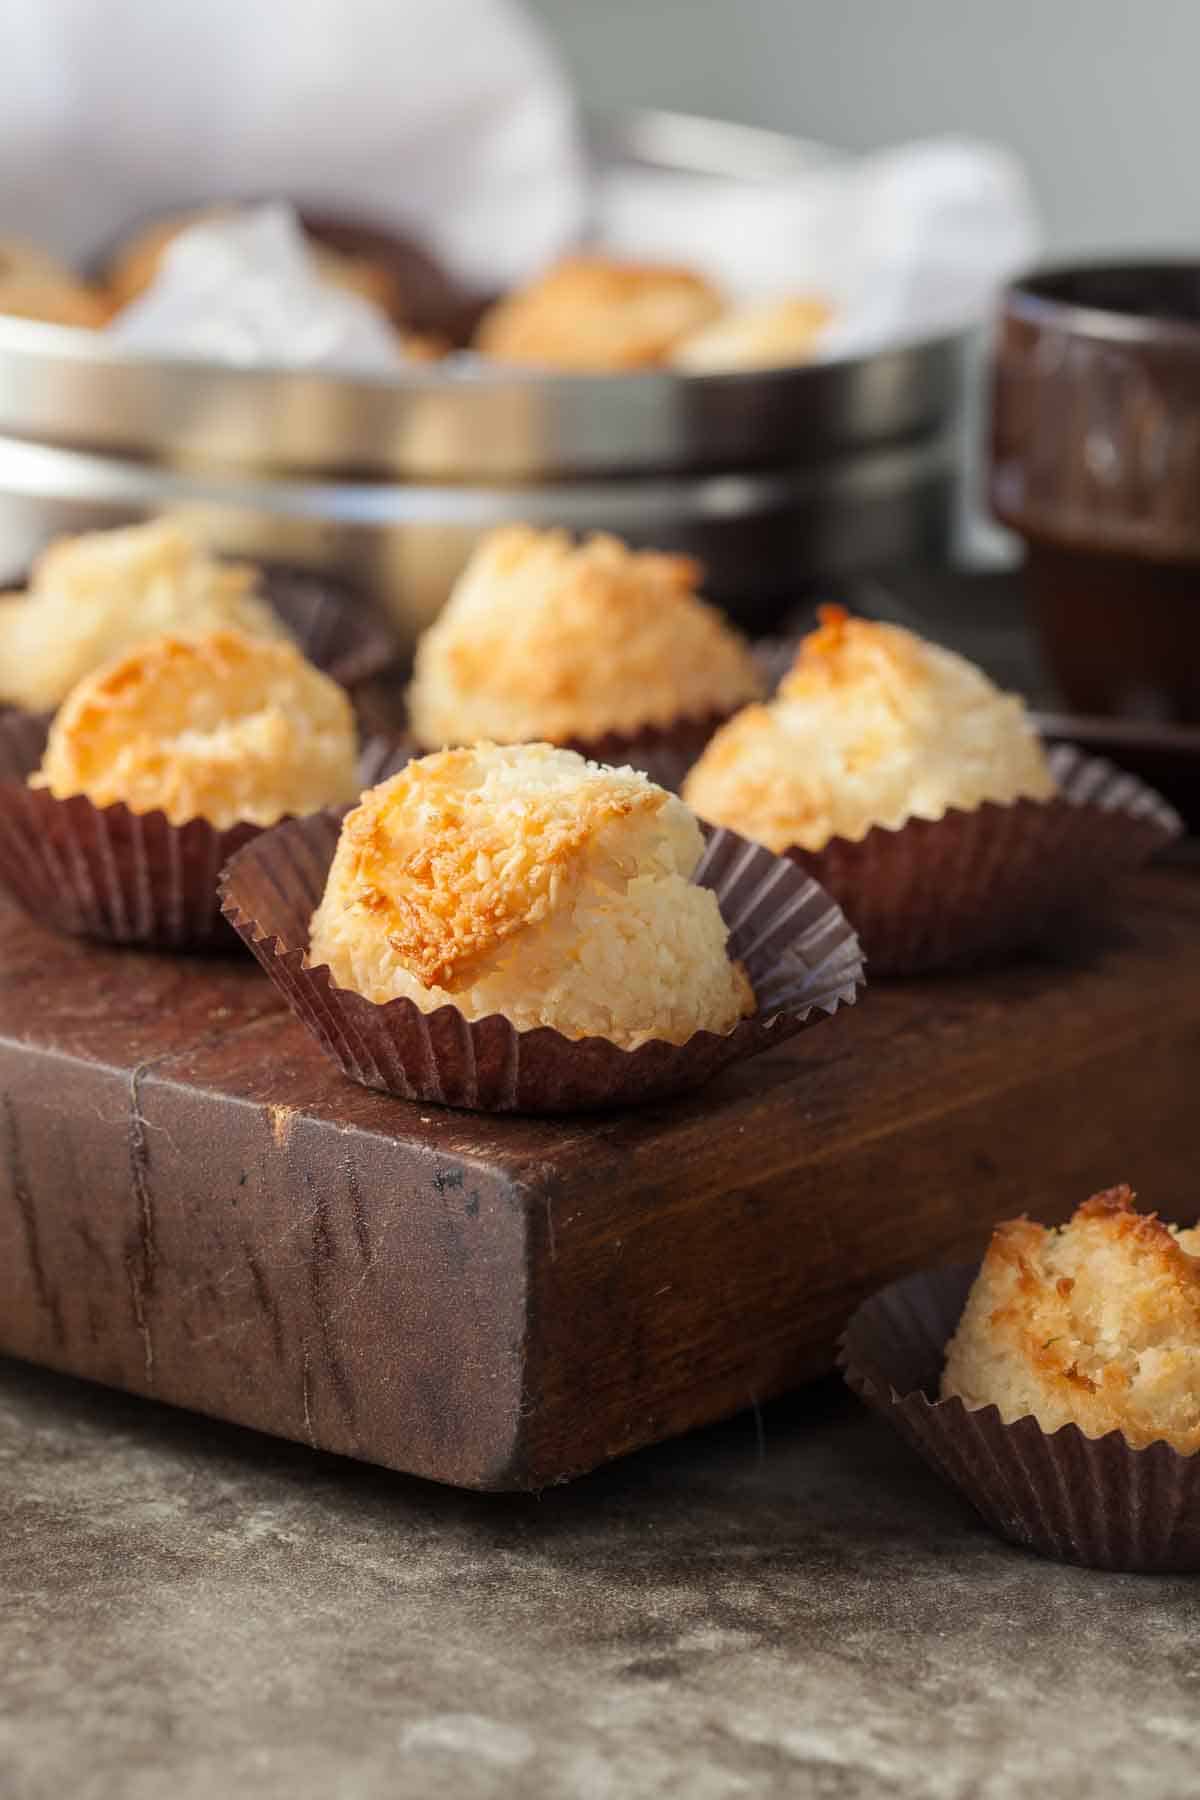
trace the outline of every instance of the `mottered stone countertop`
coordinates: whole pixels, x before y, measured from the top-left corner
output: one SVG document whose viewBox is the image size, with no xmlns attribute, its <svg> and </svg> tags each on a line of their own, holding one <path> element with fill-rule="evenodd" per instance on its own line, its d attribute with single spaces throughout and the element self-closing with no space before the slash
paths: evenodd
<svg viewBox="0 0 1200 1800">
<path fill-rule="evenodd" d="M 964 1800 L 1188 1796 L 1200 1791 L 1195 1738 L 1200 1696 L 1200 1583 L 1092 1574 L 1047 1563 L 997 1542 L 879 1425 L 831 1383 L 537 1497 L 472 1496 L 370 1469 L 0 1361 L 0 1800 L 471 1800 L 488 1795 L 580 1800 L 717 1800 L 776 1795 Z"/>
</svg>

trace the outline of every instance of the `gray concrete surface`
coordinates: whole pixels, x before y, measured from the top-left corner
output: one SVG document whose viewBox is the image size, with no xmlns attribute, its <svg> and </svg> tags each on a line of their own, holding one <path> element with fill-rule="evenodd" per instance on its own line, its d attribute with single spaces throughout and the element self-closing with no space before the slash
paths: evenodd
<svg viewBox="0 0 1200 1800">
<path fill-rule="evenodd" d="M 879 1425 L 831 1386 L 729 1423 L 535 1499 L 468 1496 L 349 1464 L 0 1362 L 0 1795 L 5 1800 L 382 1800 L 386 1796 L 727 1800 L 762 1795 L 975 1799 L 1195 1795 L 1200 1639 L 1194 1581 L 1097 1576 L 1044 1563 L 992 1540 Z"/>
</svg>

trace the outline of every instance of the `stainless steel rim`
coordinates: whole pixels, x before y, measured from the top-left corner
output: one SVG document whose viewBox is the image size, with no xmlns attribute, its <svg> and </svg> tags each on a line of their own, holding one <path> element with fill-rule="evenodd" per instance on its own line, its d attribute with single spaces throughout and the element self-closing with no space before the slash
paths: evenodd
<svg viewBox="0 0 1200 1800">
<path fill-rule="evenodd" d="M 417 481 L 563 479 L 615 473 L 741 467 L 820 460 L 864 446 L 914 437 L 939 429 L 954 405 L 960 344 L 953 336 L 852 361 L 749 374 L 514 377 L 496 370 L 458 381 L 423 372 L 390 382 L 341 379 L 311 372 L 238 369 L 182 360 L 170 363 L 102 350 L 80 331 L 0 318 L 0 432 L 149 458 L 163 456 L 301 471 L 344 469 Z"/>
<path fill-rule="evenodd" d="M 121 511 L 155 511 L 194 505 L 365 528 L 451 526 L 477 530 L 517 518 L 535 524 L 567 523 L 577 530 L 605 528 L 617 509 L 624 520 L 652 528 L 662 520 L 718 521 L 818 504 L 845 504 L 902 495 L 955 469 L 957 441 L 952 431 L 918 442 L 861 452 L 852 459 L 813 468 L 775 469 L 733 473 L 509 487 L 264 479 L 246 473 L 152 465 L 61 447 L 0 438 L 0 494 L 31 499 L 63 500 Z"/>
</svg>

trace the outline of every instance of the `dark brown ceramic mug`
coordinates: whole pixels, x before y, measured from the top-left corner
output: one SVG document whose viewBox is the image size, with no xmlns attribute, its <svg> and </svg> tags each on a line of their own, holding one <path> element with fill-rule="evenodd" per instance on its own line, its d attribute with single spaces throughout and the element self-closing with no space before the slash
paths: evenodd
<svg viewBox="0 0 1200 1800">
<path fill-rule="evenodd" d="M 1071 267 L 1042 272 L 1014 284 L 1005 295 L 995 351 L 990 489 L 992 510 L 1027 541 L 1026 580 L 1048 660 L 1068 705 L 1078 713 L 1200 723 L 1200 263 L 1164 263 Z"/>
</svg>

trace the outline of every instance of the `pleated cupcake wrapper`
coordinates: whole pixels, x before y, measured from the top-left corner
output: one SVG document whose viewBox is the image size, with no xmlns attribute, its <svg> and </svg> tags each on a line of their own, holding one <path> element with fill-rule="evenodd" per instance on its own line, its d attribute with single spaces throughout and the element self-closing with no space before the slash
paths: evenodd
<svg viewBox="0 0 1200 1800">
<path fill-rule="evenodd" d="M 47 736 L 46 722 L 21 712 L 0 716 L 0 884 L 34 919 L 64 932 L 109 942 L 175 949 L 234 948 L 236 939 L 220 910 L 217 878 L 228 859 L 263 829 L 246 821 L 221 831 L 200 817 L 176 826 L 160 811 L 137 813 L 119 803 L 100 809 L 81 794 L 60 800 L 46 790 L 29 788 L 28 777 L 40 764 Z M 360 753 L 359 778 L 364 788 L 396 771 L 408 758 L 407 750 L 373 739 Z"/>
<path fill-rule="evenodd" d="M 396 667 L 400 648 L 390 628 L 363 596 L 322 574 L 278 565 L 264 567 L 260 589 L 308 660 L 350 691 Z"/>
<path fill-rule="evenodd" d="M 758 1011 L 725 1036 L 700 1030 L 681 1046 L 655 1040 L 629 1051 L 603 1038 L 572 1040 L 549 1026 L 522 1031 L 498 1014 L 471 1022 L 452 1004 L 425 1015 L 407 998 L 380 1005 L 334 985 L 327 966 L 306 967 L 309 921 L 321 898 L 341 827 L 338 815 L 328 813 L 273 828 L 235 855 L 221 880 L 225 912 L 301 1019 L 346 1074 L 365 1085 L 411 1099 L 485 1111 L 542 1114 L 580 1111 L 660 1099 L 698 1086 L 731 1062 L 769 1048 L 854 1000 L 862 978 L 862 959 L 854 933 L 830 897 L 792 864 L 723 830 L 710 833 L 695 879 L 715 892 L 730 930 L 729 954 L 745 964 L 759 1002 Z"/>
<path fill-rule="evenodd" d="M 117 943 L 177 949 L 232 948 L 233 941 L 217 902 L 217 881 L 222 864 L 260 828 L 246 822 L 220 832 L 200 818 L 176 827 L 160 812 L 138 814 L 119 804 L 100 809 L 80 795 L 60 801 L 46 791 L 6 782 L 0 785 L 0 884 L 36 920 L 66 933 Z"/>
<path fill-rule="evenodd" d="M 634 734 L 608 733 L 594 739 L 574 739 L 566 746 L 597 762 L 617 767 L 628 765 L 645 773 L 653 782 L 677 794 L 689 770 L 698 759 L 714 734 L 730 715 L 726 713 L 713 713 L 701 718 L 684 718 L 664 727 L 649 726 Z"/>
<path fill-rule="evenodd" d="M 1138 866 L 1184 831 L 1179 815 L 1148 786 L 1107 762 L 1063 744 L 1048 753 L 1060 794 L 1050 801 L 1021 800 L 1005 805 L 989 802 L 971 810 L 951 809 L 939 820 L 911 819 L 895 830 L 875 826 L 860 842 L 835 837 L 820 851 L 789 850 L 786 854 L 815 878 L 839 902 L 860 936 L 872 975 L 914 973 L 964 965 L 1035 942 L 1056 918 L 1092 904 L 1114 878 Z"/>
<path fill-rule="evenodd" d="M 1119 1432 L 1089 1439 L 1074 1423 L 1047 1434 L 1031 1416 L 1006 1424 L 995 1406 L 970 1411 L 960 1399 L 937 1400 L 946 1345 L 956 1329 L 978 1265 L 920 1273 L 890 1285 L 858 1308 L 843 1337 L 839 1359 L 848 1384 L 891 1425 L 946 1482 L 960 1491 L 993 1530 L 1009 1541 L 1056 1559 L 1109 1571 L 1186 1572 L 1200 1571 L 1200 1456 L 1183 1456 L 1163 1441 L 1135 1450 Z"/>
</svg>

